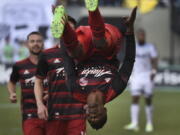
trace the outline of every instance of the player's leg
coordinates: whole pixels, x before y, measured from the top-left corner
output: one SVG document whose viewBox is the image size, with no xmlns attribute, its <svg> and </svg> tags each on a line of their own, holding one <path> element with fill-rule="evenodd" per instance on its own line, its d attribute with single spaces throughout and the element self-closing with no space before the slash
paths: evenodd
<svg viewBox="0 0 180 135">
<path fill-rule="evenodd" d="M 74 120 L 68 120 L 66 121 L 67 125 L 66 130 L 66 135 L 86 135 L 86 120 L 84 119 L 76 119 Z"/>
<path fill-rule="evenodd" d="M 65 127 L 65 125 L 62 120 L 51 120 L 53 121 L 48 121 L 46 125 L 46 135 L 65 135 L 64 130 L 63 130 Z"/>
<path fill-rule="evenodd" d="M 153 84 L 150 80 L 150 82 L 146 83 L 145 91 L 144 95 L 145 93 L 145 99 L 146 105 L 145 109 L 146 115 L 146 122 L 147 120 L 146 125 L 145 131 L 148 132 L 152 132 L 154 130 L 153 125 L 153 107 L 152 103 L 153 93 Z"/>
<path fill-rule="evenodd" d="M 139 121 L 139 101 L 141 93 L 141 88 L 142 90 L 140 83 L 137 82 L 139 81 L 131 80 L 131 84 L 130 88 L 131 87 L 132 103 L 130 109 L 131 123 L 125 126 L 125 129 L 129 130 L 138 131 L 139 129 L 139 125 L 138 127 Z"/>
<path fill-rule="evenodd" d="M 105 46 L 107 46 L 107 43 L 105 37 L 105 26 L 104 21 L 102 17 L 98 8 L 98 0 L 85 0 L 85 3 L 89 13 L 88 23 L 89 23 L 92 33 L 93 43 L 96 48 L 100 49 L 104 47 Z"/>
<path fill-rule="evenodd" d="M 23 131 L 24 135 L 45 135 L 46 129 L 45 130 L 46 126 L 46 122 L 44 120 L 36 119 L 29 119 L 24 121 L 23 122 Z"/>
</svg>

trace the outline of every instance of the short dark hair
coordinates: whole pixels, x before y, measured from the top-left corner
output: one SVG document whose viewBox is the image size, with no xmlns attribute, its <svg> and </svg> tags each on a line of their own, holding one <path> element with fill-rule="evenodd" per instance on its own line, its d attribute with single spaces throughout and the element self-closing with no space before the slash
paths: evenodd
<svg viewBox="0 0 180 135">
<path fill-rule="evenodd" d="M 68 21 L 72 22 L 76 27 L 77 22 L 74 18 L 68 15 Z"/>
<path fill-rule="evenodd" d="M 139 28 L 139 30 L 138 28 L 136 32 L 138 33 L 142 33 L 145 34 L 146 33 L 144 29 L 142 28 Z"/>
<path fill-rule="evenodd" d="M 88 120 L 89 123 L 92 128 L 98 130 L 102 128 L 104 128 L 102 127 L 106 124 L 107 120 L 107 112 L 100 120 L 96 122 L 92 122 Z"/>
<path fill-rule="evenodd" d="M 34 32 L 29 33 L 27 37 L 27 40 L 29 40 L 29 37 L 32 35 L 38 35 L 42 37 L 44 36 L 39 32 L 37 31 L 32 31 Z"/>
</svg>

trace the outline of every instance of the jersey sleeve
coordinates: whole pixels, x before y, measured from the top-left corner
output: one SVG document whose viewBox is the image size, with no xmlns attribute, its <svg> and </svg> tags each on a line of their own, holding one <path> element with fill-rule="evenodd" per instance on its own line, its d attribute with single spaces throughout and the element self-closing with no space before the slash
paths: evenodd
<svg viewBox="0 0 180 135">
<path fill-rule="evenodd" d="M 45 79 L 47 75 L 48 71 L 48 64 L 46 60 L 46 56 L 43 52 L 42 54 L 40 54 L 37 67 L 36 76 L 37 78 L 41 79 Z"/>
<path fill-rule="evenodd" d="M 149 51 L 150 49 L 150 54 L 151 58 L 155 58 L 159 56 L 158 55 L 156 47 L 153 45 L 151 45 Z"/>
<path fill-rule="evenodd" d="M 19 71 L 17 64 L 14 64 L 12 70 L 12 72 L 10 76 L 10 81 L 14 83 L 18 82 L 20 78 Z"/>
<path fill-rule="evenodd" d="M 131 35 L 126 35 L 126 52 L 123 64 L 122 66 L 115 77 L 112 82 L 112 87 L 115 92 L 116 92 L 116 96 L 122 93 L 126 87 L 128 83 L 129 79 L 131 75 L 135 60 L 135 55 L 136 51 L 135 46 L 135 41 L 134 34 L 129 34 Z"/>
</svg>

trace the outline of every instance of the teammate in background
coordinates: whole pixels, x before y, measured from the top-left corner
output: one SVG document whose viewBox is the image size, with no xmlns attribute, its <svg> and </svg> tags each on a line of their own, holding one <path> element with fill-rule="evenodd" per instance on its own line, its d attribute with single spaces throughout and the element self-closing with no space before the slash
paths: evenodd
<svg viewBox="0 0 180 135">
<path fill-rule="evenodd" d="M 143 29 L 139 29 L 137 32 L 137 36 L 136 55 L 136 60 L 133 71 L 132 76 L 130 80 L 131 84 L 130 86 L 132 98 L 131 113 L 131 122 L 129 125 L 125 126 L 125 129 L 130 130 L 138 131 L 139 129 L 138 121 L 139 119 L 139 101 L 141 94 L 143 94 L 145 98 L 146 105 L 145 109 L 146 113 L 146 121 L 147 119 L 145 131 L 147 132 L 151 132 L 154 130 L 153 125 L 152 119 L 153 107 L 152 105 L 153 89 L 154 84 L 153 81 L 157 71 L 157 66 L 158 56 L 157 51 L 154 46 L 154 45 L 151 44 L 146 42 L 146 34 L 144 30 Z"/>
<path fill-rule="evenodd" d="M 36 75 L 35 88 L 35 93 L 38 109 L 38 115 L 40 119 L 43 119 L 48 120 L 47 125 L 47 135 L 85 135 L 86 127 L 86 123 L 84 105 L 73 98 L 70 92 L 67 88 L 65 84 L 64 64 L 64 58 L 63 60 L 61 47 L 62 46 L 58 45 L 54 47 L 46 50 L 42 53 L 39 59 L 39 61 Z M 48 107 L 46 107 L 43 103 L 42 97 L 43 89 L 42 85 L 43 81 L 47 76 L 49 81 L 49 86 L 48 95 L 49 93 L 48 102 Z M 73 29 L 76 23 L 76 22 L 73 18 L 69 17 L 68 19 L 71 26 Z"/>
<path fill-rule="evenodd" d="M 9 98 L 12 103 L 16 103 L 17 102 L 16 91 L 16 83 L 20 81 L 21 91 L 21 103 L 22 113 L 23 123 L 22 123 L 24 135 L 45 135 L 45 123 L 47 123 L 43 120 L 40 120 L 37 115 L 37 109 L 36 102 L 34 94 L 34 89 L 35 75 L 37 67 L 38 59 L 39 54 L 42 52 L 44 44 L 42 35 L 38 32 L 31 32 L 27 37 L 27 46 L 29 50 L 30 54 L 31 55 L 27 58 L 23 60 L 19 61 L 14 64 L 13 68 L 8 85 Z M 47 82 L 44 82 L 43 85 L 44 89 L 47 90 Z"/>
</svg>

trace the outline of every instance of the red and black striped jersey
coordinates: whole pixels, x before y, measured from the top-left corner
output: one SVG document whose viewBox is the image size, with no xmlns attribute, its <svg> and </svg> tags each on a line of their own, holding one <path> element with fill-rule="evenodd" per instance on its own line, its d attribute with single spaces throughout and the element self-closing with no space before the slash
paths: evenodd
<svg viewBox="0 0 180 135">
<path fill-rule="evenodd" d="M 37 65 L 33 64 L 30 60 L 31 59 L 27 58 L 26 59 L 16 62 L 13 66 L 12 72 L 10 77 L 10 81 L 14 83 L 20 82 L 21 92 L 21 108 L 22 112 L 23 120 L 31 118 L 37 117 L 37 109 L 35 97 L 34 92 L 35 74 L 36 73 Z M 48 87 L 48 85 L 47 78 L 44 82 L 44 87 L 46 91 Z"/>
<path fill-rule="evenodd" d="M 92 91 L 96 91 L 97 90 L 101 91 L 104 95 L 105 102 L 108 102 L 112 100 L 123 92 L 126 87 L 132 71 L 135 59 L 135 43 L 134 34 L 131 34 L 131 33 L 126 35 L 126 54 L 122 65 L 120 69 L 118 69 L 118 67 L 119 63 L 115 56 L 110 60 L 98 53 L 95 54 L 86 60 L 76 65 L 76 68 L 74 62 L 71 57 L 70 58 L 66 51 L 62 46 L 64 53 L 64 58 L 65 60 L 64 65 L 67 76 L 67 84 L 68 88 L 72 91 L 74 98 L 84 103 L 86 103 L 88 94 Z"/>
<path fill-rule="evenodd" d="M 63 61 L 61 49 L 57 46 L 56 47 L 45 50 L 40 56 L 39 60 L 38 65 L 36 76 L 41 79 L 48 78 L 49 85 L 48 94 L 49 92 L 48 105 L 49 118 L 50 120 L 59 119 L 63 120 L 70 119 L 78 119 L 85 118 L 85 113 L 83 108 L 83 104 L 73 98 L 70 91 L 67 88 L 65 84 L 65 79 L 64 68 L 63 64 L 64 60 Z"/>
</svg>

